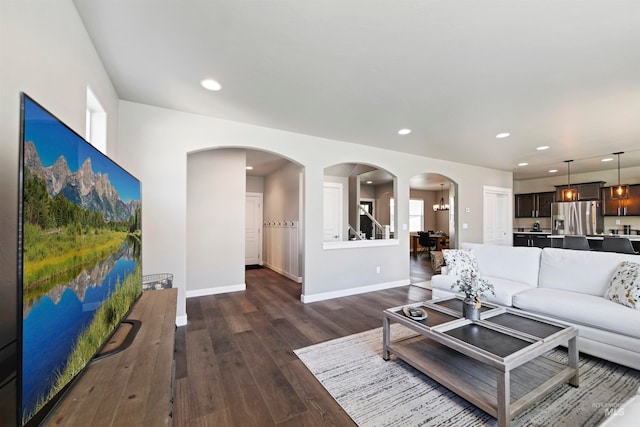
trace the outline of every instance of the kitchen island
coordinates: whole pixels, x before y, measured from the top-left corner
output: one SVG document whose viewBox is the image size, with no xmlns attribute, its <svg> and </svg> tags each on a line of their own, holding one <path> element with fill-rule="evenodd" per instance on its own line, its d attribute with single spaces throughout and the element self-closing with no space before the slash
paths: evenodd
<svg viewBox="0 0 640 427">
<path fill-rule="evenodd" d="M 605 236 L 603 233 L 602 235 L 586 235 L 587 239 L 592 250 L 601 250 L 602 246 L 602 242 Z M 636 251 L 640 251 L 640 235 L 626 235 L 623 234 L 619 235 L 608 235 L 606 236 L 619 237 L 624 237 L 628 238 L 631 242 L 633 246 Z M 550 240 L 550 246 L 556 248 L 562 248 L 564 235 L 548 235 L 548 239 Z"/>
<path fill-rule="evenodd" d="M 543 231 L 523 231 L 513 232 L 513 246 L 537 247 L 542 248 L 549 247 L 558 248 L 562 248 L 564 235 L 559 235 L 553 234 L 549 231 L 541 230 Z M 586 236 L 592 250 L 601 250 L 605 234 L 599 235 L 590 235 Z M 640 235 L 634 234 L 621 234 L 617 235 L 609 234 L 606 236 L 624 237 L 628 238 L 636 251 L 640 252 Z"/>
</svg>

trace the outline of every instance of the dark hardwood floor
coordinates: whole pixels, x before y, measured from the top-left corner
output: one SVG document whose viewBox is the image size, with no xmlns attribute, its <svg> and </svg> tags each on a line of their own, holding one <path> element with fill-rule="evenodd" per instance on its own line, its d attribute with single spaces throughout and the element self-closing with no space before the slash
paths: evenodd
<svg viewBox="0 0 640 427">
<path fill-rule="evenodd" d="M 430 299 L 431 291 L 415 286 L 409 286 L 307 304 L 300 302 L 301 285 L 265 268 L 246 271 L 247 291 L 187 299 L 188 326 L 178 328 L 176 335 L 174 426 L 344 426 L 355 425 L 347 415 L 293 353 L 294 349 L 380 327 L 382 322 L 382 310 L 389 307 Z M 427 273 L 419 271 L 421 265 L 429 259 L 424 256 L 412 259 L 411 280 L 422 281 Z"/>
<path fill-rule="evenodd" d="M 433 274 L 432 264 L 430 259 L 426 252 L 421 252 L 416 256 L 410 255 L 410 283 L 414 284 L 430 280 Z"/>
</svg>

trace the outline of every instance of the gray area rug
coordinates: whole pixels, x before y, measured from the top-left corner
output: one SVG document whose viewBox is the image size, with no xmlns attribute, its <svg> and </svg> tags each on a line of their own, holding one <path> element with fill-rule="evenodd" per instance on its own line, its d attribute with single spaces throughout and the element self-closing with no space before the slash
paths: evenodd
<svg viewBox="0 0 640 427">
<path fill-rule="evenodd" d="M 496 419 L 482 411 L 403 362 L 393 357 L 386 363 L 382 358 L 382 328 L 357 334 L 296 350 L 296 354 L 332 396 L 359 426 L 497 426 Z M 596 426 L 606 418 L 608 408 L 617 407 L 636 393 L 640 385 L 640 371 L 586 356 L 580 356 L 580 388 L 575 388 L 565 384 L 511 422 L 516 426 Z M 392 338 L 396 339 L 416 334 L 396 324 L 392 324 Z M 548 354 L 556 360 L 566 362 L 567 354 L 563 349 L 557 349 Z"/>
</svg>

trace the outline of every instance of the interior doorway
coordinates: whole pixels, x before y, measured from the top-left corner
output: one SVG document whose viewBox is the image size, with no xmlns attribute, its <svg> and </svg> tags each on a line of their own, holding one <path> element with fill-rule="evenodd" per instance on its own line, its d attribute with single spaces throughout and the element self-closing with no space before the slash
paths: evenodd
<svg viewBox="0 0 640 427">
<path fill-rule="evenodd" d="M 253 193 L 249 192 L 246 194 L 245 217 L 245 266 L 251 265 L 262 265 L 263 231 L 263 193 Z"/>
<path fill-rule="evenodd" d="M 371 239 L 373 235 L 373 223 L 371 219 L 373 217 L 375 217 L 374 208 L 374 202 L 370 200 L 366 200 L 360 199 L 360 206 L 362 210 L 360 214 L 360 231 L 364 233 L 366 239 Z"/>
<path fill-rule="evenodd" d="M 432 173 L 423 173 L 410 178 L 409 240 L 410 278 L 412 284 L 431 279 L 432 274 L 438 274 L 442 261 L 442 250 L 456 246 L 457 227 L 456 212 L 456 186 L 454 182 L 444 175 Z M 421 245 L 419 235 L 420 233 L 427 233 L 429 238 L 422 240 L 427 242 L 427 247 Z"/>
<path fill-rule="evenodd" d="M 483 186 L 483 243 L 487 244 L 511 246 L 513 237 L 512 230 L 512 189 L 506 188 Z"/>
<path fill-rule="evenodd" d="M 303 275 L 302 250 L 304 240 L 302 222 L 304 205 L 304 167 L 275 153 L 246 149 L 246 190 L 247 194 L 245 243 L 246 255 L 245 265 L 261 265 L 301 284 Z"/>
<path fill-rule="evenodd" d="M 343 241 L 343 218 L 344 214 L 343 191 L 343 184 L 335 182 L 324 182 L 323 187 L 323 241 Z"/>
</svg>

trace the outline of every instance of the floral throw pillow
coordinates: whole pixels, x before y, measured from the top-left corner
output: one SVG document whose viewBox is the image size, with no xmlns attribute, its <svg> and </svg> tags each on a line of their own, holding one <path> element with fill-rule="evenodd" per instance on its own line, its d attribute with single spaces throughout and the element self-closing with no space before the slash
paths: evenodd
<svg viewBox="0 0 640 427">
<path fill-rule="evenodd" d="M 623 261 L 618 267 L 614 274 L 609 287 L 605 294 L 605 298 L 632 308 L 640 310 L 640 264 L 626 261 Z"/>
<path fill-rule="evenodd" d="M 457 276 L 461 275 L 461 272 L 465 270 L 479 271 L 478 263 L 475 255 L 471 250 L 449 249 L 444 249 L 443 254 L 448 273 L 448 274 Z"/>
</svg>

